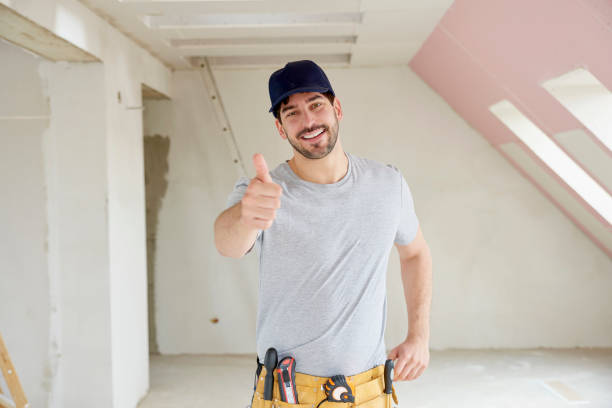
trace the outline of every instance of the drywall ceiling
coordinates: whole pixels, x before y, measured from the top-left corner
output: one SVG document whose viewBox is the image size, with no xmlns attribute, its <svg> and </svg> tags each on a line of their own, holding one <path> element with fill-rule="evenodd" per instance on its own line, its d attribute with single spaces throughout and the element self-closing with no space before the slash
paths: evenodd
<svg viewBox="0 0 612 408">
<path fill-rule="evenodd" d="M 125 0 L 79 0 L 85 5 L 135 41 L 173 69 L 189 69 L 205 57 L 214 66 L 274 66 L 289 59 L 309 58 L 326 65 L 362 66 L 407 64 L 426 40 L 453 1 L 449 0 L 312 0 L 307 2 L 268 0 L 235 1 L 231 0 L 189 1 Z"/>
</svg>

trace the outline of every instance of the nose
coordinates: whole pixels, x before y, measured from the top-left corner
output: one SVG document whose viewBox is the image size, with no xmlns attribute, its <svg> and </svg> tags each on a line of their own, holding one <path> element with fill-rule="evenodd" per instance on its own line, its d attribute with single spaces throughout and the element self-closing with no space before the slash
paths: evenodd
<svg viewBox="0 0 612 408">
<path fill-rule="evenodd" d="M 313 127 L 316 123 L 316 115 L 308 109 L 306 109 L 304 115 L 303 114 L 304 122 L 304 127 L 309 129 Z"/>
</svg>

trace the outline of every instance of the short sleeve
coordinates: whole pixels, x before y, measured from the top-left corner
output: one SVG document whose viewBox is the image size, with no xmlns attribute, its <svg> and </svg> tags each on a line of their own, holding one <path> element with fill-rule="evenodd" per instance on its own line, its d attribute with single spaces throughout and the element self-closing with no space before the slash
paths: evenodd
<svg viewBox="0 0 612 408">
<path fill-rule="evenodd" d="M 399 204 L 400 206 L 400 214 L 398 226 L 396 233 L 394 242 L 399 245 L 407 245 L 413 241 L 417 233 L 419 225 L 419 221 L 416 215 L 413 199 L 410 189 L 405 179 L 399 170 L 396 167 L 392 166 L 397 172 L 400 180 L 400 193 L 401 199 Z"/>
<path fill-rule="evenodd" d="M 226 209 L 231 207 L 240 202 L 245 193 L 248 186 L 250 182 L 250 179 L 246 177 L 240 177 L 233 187 L 233 191 L 228 196 L 226 204 Z M 259 230 L 254 245 L 245 253 L 248 254 L 257 243 L 261 244 L 261 237 L 264 230 Z"/>
</svg>

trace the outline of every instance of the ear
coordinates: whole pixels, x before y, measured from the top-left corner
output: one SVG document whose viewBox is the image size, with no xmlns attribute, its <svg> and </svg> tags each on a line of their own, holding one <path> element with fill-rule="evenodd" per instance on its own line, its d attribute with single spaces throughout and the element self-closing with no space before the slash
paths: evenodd
<svg viewBox="0 0 612 408">
<path fill-rule="evenodd" d="M 287 137 L 283 128 L 282 125 L 278 119 L 275 119 L 275 125 L 282 139 L 287 139 Z"/>
<path fill-rule="evenodd" d="M 335 96 L 333 106 L 337 116 L 338 120 L 341 120 L 343 116 L 341 104 L 338 98 L 336 97 Z"/>
</svg>

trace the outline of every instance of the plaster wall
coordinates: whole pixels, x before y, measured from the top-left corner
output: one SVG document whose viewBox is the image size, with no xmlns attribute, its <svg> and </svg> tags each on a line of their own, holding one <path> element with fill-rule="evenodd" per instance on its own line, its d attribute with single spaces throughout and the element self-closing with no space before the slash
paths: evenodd
<svg viewBox="0 0 612 408">
<path fill-rule="evenodd" d="M 47 213 L 49 229 L 48 267 L 50 279 L 50 328 L 49 379 L 52 385 L 48 407 L 77 407 L 88 401 L 89 407 L 112 407 L 111 347 L 110 294 L 108 232 L 106 200 L 107 187 L 106 160 L 106 132 L 104 94 L 105 87 L 104 70 L 102 64 L 55 63 L 42 62 L 39 70 L 47 85 L 46 91 L 50 101 L 51 117 L 50 123 L 43 136 L 43 147 L 45 159 L 45 181 L 47 188 Z"/>
<path fill-rule="evenodd" d="M 239 166 L 230 160 L 229 152 L 200 75 L 197 71 L 176 71 L 173 76 L 172 86 L 174 93 L 171 105 L 160 102 L 147 102 L 145 113 L 145 135 L 168 135 L 170 140 L 167 177 L 168 185 L 159 210 L 156 234 L 155 273 L 155 304 L 157 340 L 160 354 L 192 353 L 252 353 L 256 312 L 257 265 L 254 258 L 245 260 L 252 266 L 245 269 L 244 265 L 225 258 L 216 253 L 212 231 L 216 212 L 223 207 L 228 186 L 232 184 L 239 174 Z M 216 323 L 212 321 L 215 317 L 220 320 Z"/>
<path fill-rule="evenodd" d="M 117 40 L 115 49 L 104 61 L 104 71 L 106 86 L 104 90 L 107 160 L 105 164 L 108 181 L 107 203 L 109 259 L 111 305 L 111 324 L 113 396 L 113 407 L 134 407 L 147 392 L 149 385 L 149 363 L 147 305 L 146 239 L 142 110 L 142 98 L 141 83 L 145 80 L 138 56 L 131 52 L 128 46 Z"/>
<path fill-rule="evenodd" d="M 2 58 L 2 89 L 8 91 L 1 94 L 2 186 L 7 189 L 0 213 L 3 227 L 0 233 L 3 242 L 1 298 L 9 302 L 0 308 L 2 331 L 27 397 L 33 406 L 65 407 L 78 406 L 88 400 L 88 406 L 105 407 L 112 406 L 110 322 L 110 295 L 108 269 L 108 244 L 106 198 L 106 118 L 104 102 L 104 70 L 101 64 L 81 64 L 53 63 L 33 56 L 16 47 L 2 43 L 0 47 Z"/>
<path fill-rule="evenodd" d="M 453 110 L 408 67 L 326 69 L 346 114 L 340 125 L 340 138 L 346 151 L 399 167 L 412 189 L 417 213 L 433 255 L 434 287 L 431 321 L 431 347 L 436 348 L 610 347 L 612 336 L 612 301 L 608 295 L 612 284 L 610 259 Z M 255 323 L 258 285 L 258 258 L 256 250 L 239 260 L 220 257 L 214 246 L 212 226 L 238 176 L 236 166 L 212 121 L 205 93 L 196 79 L 177 72 L 176 107 L 169 159 L 169 187 L 159 215 L 156 283 L 157 326 L 161 353 L 254 353 L 255 343 Z M 251 162 L 253 153 L 262 152 L 271 169 L 292 156 L 292 148 L 277 133 L 268 110 L 267 82 L 271 70 L 219 70 L 214 73 L 240 151 L 251 178 L 256 173 Z M 405 338 L 408 325 L 398 257 L 392 254 L 389 265 L 386 345 L 389 350 Z M 216 325 L 209 321 L 215 316 L 220 320 Z"/>
<path fill-rule="evenodd" d="M 97 403 L 105 407 L 134 407 L 147 391 L 149 383 L 148 361 L 146 252 L 141 83 L 167 95 L 172 95 L 169 86 L 170 70 L 78 1 L 64 0 L 38 2 L 11 0 L 4 3 L 29 19 L 96 56 L 103 62 L 94 68 L 49 63 L 40 73 L 49 84 L 49 97 L 53 106 L 55 96 L 60 120 L 50 135 L 56 135 L 58 145 L 46 141 L 45 152 L 49 158 L 44 173 L 49 190 L 55 188 L 55 196 L 48 199 L 49 223 L 49 274 L 60 273 L 71 291 L 66 291 L 59 283 L 57 296 L 52 281 L 50 285 L 51 300 L 67 306 L 56 313 L 51 302 L 49 347 L 57 347 L 56 357 L 49 353 L 48 385 L 40 384 L 50 395 L 49 406 L 66 407 L 89 404 L 95 392 L 89 392 L 91 386 L 103 395 Z M 92 229 L 87 232 L 96 237 L 94 241 L 83 240 L 78 256 L 89 256 L 89 264 L 64 264 L 64 259 L 71 259 L 73 249 L 64 239 L 79 239 L 80 228 L 89 224 L 104 225 L 103 230 Z M 89 270 L 104 270 L 104 276 L 85 283 L 93 298 L 79 295 L 83 278 L 72 272 L 77 267 Z M 86 305 L 96 299 L 96 313 L 89 314 L 87 322 L 70 319 L 72 315 L 88 310 Z M 89 324 L 96 326 L 92 334 L 102 329 L 102 334 L 88 343 L 88 332 L 82 339 L 79 332 Z M 62 218 L 66 209 L 84 211 L 85 220 L 75 217 L 72 221 Z M 71 82 L 68 74 L 60 69 L 74 69 L 71 73 L 83 80 Z M 96 353 L 100 365 L 85 356 L 87 352 Z M 70 207 L 83 204 L 76 199 L 92 200 L 85 208 Z M 94 145 L 82 144 L 89 137 L 95 140 Z M 81 70 L 96 69 L 89 76 Z M 88 176 L 92 177 L 88 184 L 81 181 Z M 68 331 L 64 324 L 69 324 L 75 331 Z M 78 387 L 79 383 L 88 381 L 87 386 Z M 61 364 L 68 364 L 65 373 Z M 80 357 L 69 361 L 69 356 Z"/>
<path fill-rule="evenodd" d="M 155 134 L 151 135 L 147 134 L 146 123 L 145 121 L 144 151 L 145 173 L 146 213 L 147 247 L 147 271 L 149 350 L 151 354 L 158 354 L 157 339 L 155 320 L 155 263 L 157 227 L 159 210 L 168 185 L 166 177 L 168 169 L 169 139 L 168 135 Z M 160 102 L 164 106 L 170 107 L 171 101 L 150 101 L 149 105 L 145 100 L 145 108 L 150 109 Z"/>
<path fill-rule="evenodd" d="M 0 331 L 24 389 L 32 406 L 46 407 L 50 387 L 49 372 L 50 289 L 47 254 L 48 249 L 45 174 L 42 145 L 44 132 L 50 122 L 50 111 L 38 70 L 40 59 L 14 46 L 0 41 L 0 103 L 0 185 L 2 189 L 0 204 L 0 296 L 2 302 L 0 309 Z"/>
</svg>

